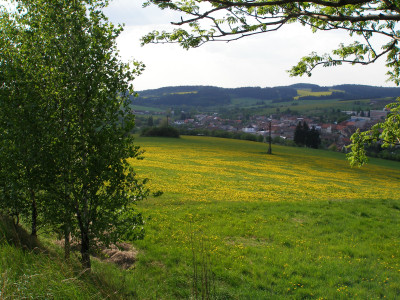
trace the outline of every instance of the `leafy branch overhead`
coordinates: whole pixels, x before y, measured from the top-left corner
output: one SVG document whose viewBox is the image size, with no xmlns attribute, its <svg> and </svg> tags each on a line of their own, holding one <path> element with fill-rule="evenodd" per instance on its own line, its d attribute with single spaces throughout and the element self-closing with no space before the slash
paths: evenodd
<svg viewBox="0 0 400 300">
<path fill-rule="evenodd" d="M 389 104 L 386 109 L 390 109 L 390 113 L 384 122 L 375 124 L 370 130 L 362 132 L 358 131 L 352 135 L 351 139 L 352 143 L 349 147 L 352 151 L 346 156 L 352 166 L 361 166 L 368 161 L 366 154 L 365 145 L 370 145 L 375 143 L 379 143 L 384 148 L 400 146 L 400 98 L 397 102 Z"/>
<path fill-rule="evenodd" d="M 343 63 L 362 64 L 366 65 L 374 62 L 382 56 L 386 56 L 389 79 L 399 85 L 400 69 L 398 42 L 400 38 L 400 32 L 396 26 L 400 18 L 400 3 L 396 1 L 376 1 L 342 0 L 330 1 L 318 0 L 305 2 L 282 0 L 273 1 L 253 0 L 148 0 L 143 6 L 155 5 L 162 9 L 169 9 L 183 14 L 179 20 L 170 23 L 179 27 L 170 32 L 164 32 L 153 31 L 142 38 L 142 44 L 155 43 L 178 43 L 186 49 L 199 46 L 210 41 L 234 41 L 248 36 L 280 30 L 285 25 L 298 22 L 314 31 L 343 30 L 358 40 L 348 45 L 342 44 L 330 54 L 319 55 L 315 53 L 301 59 L 299 63 L 289 71 L 291 76 L 311 75 L 312 70 L 319 65 L 326 66 L 335 66 Z M 384 37 L 377 41 L 374 37 Z"/>
</svg>

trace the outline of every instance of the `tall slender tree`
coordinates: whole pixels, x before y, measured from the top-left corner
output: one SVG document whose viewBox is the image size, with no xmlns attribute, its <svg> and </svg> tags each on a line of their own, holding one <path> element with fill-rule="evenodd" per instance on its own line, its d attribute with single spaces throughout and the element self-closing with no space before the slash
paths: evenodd
<svg viewBox="0 0 400 300">
<path fill-rule="evenodd" d="M 308 125 L 303 122 L 298 122 L 298 123 L 295 129 L 294 136 L 294 142 L 299 146 L 304 146 L 306 143 L 306 138 Z"/>
<path fill-rule="evenodd" d="M 311 126 L 313 127 L 308 131 L 308 134 L 306 139 L 306 143 L 307 147 L 313 148 L 316 149 L 320 146 L 321 142 L 320 135 L 318 131 L 316 130 L 315 126 Z"/>
</svg>

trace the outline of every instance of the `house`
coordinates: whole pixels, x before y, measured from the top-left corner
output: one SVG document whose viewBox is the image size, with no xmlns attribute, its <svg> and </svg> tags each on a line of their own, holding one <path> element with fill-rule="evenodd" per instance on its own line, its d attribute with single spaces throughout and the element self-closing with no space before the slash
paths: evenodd
<svg viewBox="0 0 400 300">
<path fill-rule="evenodd" d="M 371 110 L 370 112 L 370 116 L 371 120 L 380 120 L 386 118 L 386 117 L 388 113 L 388 111 L 384 110 Z"/>
<path fill-rule="evenodd" d="M 246 133 L 255 133 L 257 132 L 256 128 L 254 128 L 251 124 L 250 126 L 242 128 L 242 131 Z"/>
</svg>

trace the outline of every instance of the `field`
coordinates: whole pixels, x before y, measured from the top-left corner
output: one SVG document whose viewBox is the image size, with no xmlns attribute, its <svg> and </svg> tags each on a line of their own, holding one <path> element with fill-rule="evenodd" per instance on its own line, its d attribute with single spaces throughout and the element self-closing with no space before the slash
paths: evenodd
<svg viewBox="0 0 400 300">
<path fill-rule="evenodd" d="M 298 96 L 293 99 L 297 100 L 301 97 L 310 96 L 318 96 L 316 97 L 323 96 L 328 96 L 332 95 L 333 92 L 340 92 L 345 93 L 345 91 L 337 90 L 333 89 L 329 89 L 329 91 L 316 92 L 312 92 L 311 89 L 299 89 L 297 90 Z"/>
<path fill-rule="evenodd" d="M 271 100 L 267 100 L 261 101 L 265 104 L 260 104 L 259 100 L 252 98 L 236 98 L 231 101 L 234 103 L 226 108 L 242 108 L 255 110 L 258 115 L 272 114 L 277 112 L 278 107 L 281 113 L 288 109 L 292 111 L 296 111 L 296 113 L 316 116 L 330 112 L 333 110 L 347 111 L 345 110 L 367 110 L 374 109 L 379 107 L 380 109 L 387 104 L 385 99 L 376 100 L 379 104 L 375 104 L 375 106 L 371 106 L 371 100 L 366 99 L 352 100 L 346 100 L 346 101 L 337 99 L 321 100 L 304 100 L 300 99 L 287 102 L 274 102 Z"/>
<path fill-rule="evenodd" d="M 400 206 L 399 194 L 400 164 L 381 160 L 373 160 L 364 168 L 350 168 L 343 154 L 318 150 L 273 146 L 273 155 L 266 155 L 266 144 L 204 137 L 184 137 L 180 139 L 137 138 L 136 142 L 146 150 L 143 161 L 131 161 L 140 176 L 148 177 L 153 191 L 161 190 L 165 193 L 160 197 L 147 199 L 137 206 L 147 219 L 145 240 L 134 242 L 140 253 L 136 264 L 129 277 L 130 287 L 139 299 L 200 298 L 207 295 L 215 299 L 298 299 L 396 298 L 400 293 L 400 241 L 399 228 Z"/>
</svg>

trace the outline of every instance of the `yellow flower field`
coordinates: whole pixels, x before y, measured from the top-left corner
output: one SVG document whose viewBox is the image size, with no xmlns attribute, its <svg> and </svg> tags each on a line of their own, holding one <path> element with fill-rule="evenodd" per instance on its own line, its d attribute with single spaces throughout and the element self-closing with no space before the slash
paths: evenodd
<svg viewBox="0 0 400 300">
<path fill-rule="evenodd" d="M 182 143 L 171 143 L 167 145 L 151 142 L 146 145 L 146 139 L 139 139 L 146 151 L 144 160 L 132 162 L 140 174 L 151 179 L 151 187 L 155 190 L 161 190 L 167 195 L 173 195 L 183 200 L 198 201 L 297 201 L 361 199 L 390 198 L 399 190 L 400 168 L 394 169 L 371 164 L 361 169 L 350 167 L 342 154 L 337 154 L 333 158 L 321 156 L 321 151 L 309 151 L 307 156 L 303 155 L 304 149 L 299 148 L 287 149 L 274 145 L 274 155 L 269 156 L 264 153 L 266 145 L 256 143 L 248 150 L 245 145 L 249 142 L 237 141 L 229 141 L 236 149 L 229 149 L 224 140 L 212 139 L 221 148 L 214 148 L 207 144 L 182 147 Z M 187 143 L 201 139 L 201 137 L 183 137 Z"/>
<path fill-rule="evenodd" d="M 273 155 L 266 155 L 267 146 L 261 143 L 205 137 L 185 137 L 179 139 L 157 138 L 139 138 L 135 141 L 145 150 L 144 159 L 131 161 L 139 176 L 150 179 L 149 186 L 153 192 L 160 190 L 165 193 L 160 197 L 151 197 L 137 204 L 146 219 L 146 238 L 134 243 L 140 252 L 134 273 L 137 283 L 135 287 L 140 299 L 160 299 L 194 298 L 194 284 L 199 293 L 204 292 L 203 280 L 194 273 L 212 274 L 215 288 L 213 299 L 329 299 L 390 297 L 400 294 L 400 239 L 399 233 L 400 205 L 399 193 L 400 181 L 400 163 L 374 159 L 364 168 L 350 168 L 344 154 L 312 149 L 273 146 Z"/>
</svg>

